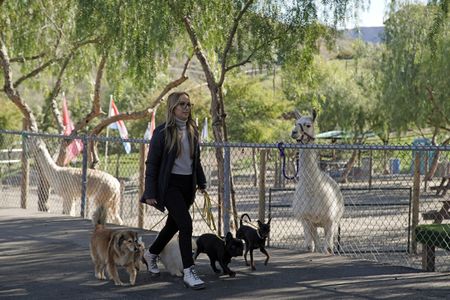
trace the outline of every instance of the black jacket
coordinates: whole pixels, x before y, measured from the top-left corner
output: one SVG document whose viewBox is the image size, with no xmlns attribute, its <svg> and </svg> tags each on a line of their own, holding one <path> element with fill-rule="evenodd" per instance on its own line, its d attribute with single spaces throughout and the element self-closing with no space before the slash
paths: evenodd
<svg viewBox="0 0 450 300">
<path fill-rule="evenodd" d="M 168 186 L 171 173 L 176 157 L 177 148 L 176 144 L 171 151 L 168 152 L 165 148 L 165 123 L 155 128 L 150 144 L 149 150 L 146 162 L 145 183 L 145 190 L 139 202 L 145 203 L 145 200 L 153 198 L 157 200 L 156 208 L 164 213 L 165 207 L 165 196 Z M 197 184 L 200 189 L 206 189 L 206 180 L 200 159 L 200 148 L 198 142 L 198 136 L 194 136 L 194 143 L 195 147 L 192 168 L 193 178 L 192 183 L 193 196 L 190 205 L 194 202 Z"/>
</svg>

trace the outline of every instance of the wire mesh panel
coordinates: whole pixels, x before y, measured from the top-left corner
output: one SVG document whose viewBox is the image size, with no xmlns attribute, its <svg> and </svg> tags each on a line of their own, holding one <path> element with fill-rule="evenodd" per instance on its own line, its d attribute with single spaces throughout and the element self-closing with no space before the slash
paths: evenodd
<svg viewBox="0 0 450 300">
<path fill-rule="evenodd" d="M 22 172 L 21 173 L 22 167 L 21 160 L 23 152 L 22 150 L 21 135 L 10 135 L 0 134 L 0 189 L 1 193 L 0 202 L 0 207 L 21 207 L 21 193 L 20 184 L 22 180 L 21 176 Z"/>
<path fill-rule="evenodd" d="M 393 188 L 374 188 L 370 189 L 358 188 L 343 188 L 342 190 L 345 201 L 344 207 L 344 213 L 339 223 L 337 232 L 335 254 L 346 255 L 355 257 L 373 259 L 384 262 L 392 262 L 391 253 L 406 253 L 410 251 L 411 235 L 409 229 L 411 225 L 410 213 L 411 209 L 411 188 Z M 269 242 L 272 247 L 293 247 L 297 249 L 307 249 L 304 239 L 304 229 L 292 213 L 292 201 L 295 189 L 269 189 L 269 216 L 275 220 L 289 218 L 291 222 L 280 222 L 279 226 L 274 225 Z M 325 235 L 322 228 L 318 235 Z"/>
<path fill-rule="evenodd" d="M 346 145 L 318 145 L 308 146 L 286 144 L 283 157 L 278 144 L 202 144 L 201 158 L 207 181 L 208 198 L 198 193 L 192 209 L 194 237 L 209 232 L 222 232 L 228 215 L 231 232 L 238 230 L 241 214 L 248 213 L 255 227 L 257 219 L 266 222 L 271 218 L 271 232 L 268 244 L 272 247 L 290 248 L 300 251 L 311 251 L 312 240 L 318 239 L 313 250 L 364 259 L 417 268 L 426 268 L 427 264 L 432 264 L 434 270 L 450 271 L 447 244 L 450 202 L 450 147 L 438 147 Z M 142 193 L 145 161 L 148 149 L 148 140 L 127 140 L 131 145 L 131 153 L 126 153 L 121 138 L 75 137 L 85 146 L 94 141 L 98 153 L 84 161 L 81 153 L 65 166 L 59 161 L 61 144 L 74 142 L 63 136 L 0 131 L 0 207 L 21 207 L 34 210 L 62 213 L 89 218 L 99 205 L 104 204 L 110 208 L 110 222 L 160 231 L 166 220 L 166 214 L 138 202 Z M 230 151 L 230 186 L 220 175 L 217 157 L 223 158 L 226 146 Z M 418 232 L 418 228 L 431 225 L 440 233 Z M 309 237 L 305 235 L 305 226 L 317 227 L 317 239 L 315 232 Z M 327 244 L 327 226 L 333 230 L 332 242 Z M 224 203 L 223 192 L 230 193 L 230 203 Z M 307 223 L 303 214 L 309 206 L 310 215 Z M 328 202 L 321 199 L 329 196 L 327 189 L 334 189 Z M 336 228 L 326 222 L 335 220 Z M 319 218 L 325 212 L 329 213 L 326 218 Z M 427 176 L 430 172 L 435 175 L 428 180 Z"/>
<path fill-rule="evenodd" d="M 74 141 L 83 142 L 81 138 L 71 140 L 66 137 L 57 135 L 20 133 L 0 135 L 0 186 L 1 192 L 0 207 L 20 207 L 32 210 L 59 213 L 90 218 L 99 205 L 105 205 L 109 210 L 108 222 L 155 230 L 160 230 L 166 221 L 166 214 L 139 202 L 143 180 L 143 173 L 139 171 L 145 161 L 148 148 L 148 141 L 142 140 L 131 141 L 131 153 L 125 153 L 123 140 L 116 138 L 99 138 L 95 140 L 97 151 L 96 158 L 90 158 L 86 168 L 86 176 L 83 175 L 83 157 L 80 152 L 64 164 L 64 158 L 58 163 L 60 148 L 63 142 L 70 144 Z M 203 219 L 201 214 L 204 210 L 204 199 L 199 193 L 195 204 L 192 208 L 192 213 L 194 217 L 194 234 L 198 235 L 214 229 L 213 224 L 208 225 Z M 206 160 L 208 179 L 208 185 L 215 181 L 214 172 L 215 166 Z M 212 189 L 209 193 L 211 199 L 216 199 L 217 192 Z M 85 181 L 86 198 L 82 202 L 83 182 Z M 210 211 L 217 211 L 217 200 Z M 218 216 L 213 216 L 216 225 Z M 140 216 L 140 207 L 143 211 Z M 82 143 L 81 152 L 84 147 Z"/>
</svg>

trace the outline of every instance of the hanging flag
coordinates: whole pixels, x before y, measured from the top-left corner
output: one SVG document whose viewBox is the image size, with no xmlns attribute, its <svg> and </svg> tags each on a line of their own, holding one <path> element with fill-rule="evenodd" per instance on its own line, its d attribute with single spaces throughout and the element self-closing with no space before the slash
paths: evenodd
<svg viewBox="0 0 450 300">
<path fill-rule="evenodd" d="M 206 116 L 204 122 L 204 123 L 201 134 L 201 138 L 200 141 L 203 142 L 207 142 L 208 140 L 208 122 Z"/>
<path fill-rule="evenodd" d="M 115 129 L 119 131 L 119 134 L 122 139 L 128 139 L 128 132 L 123 121 L 124 120 L 119 120 L 107 126 L 111 129 Z M 110 97 L 110 103 L 108 117 L 119 115 L 119 112 L 114 102 L 112 95 Z M 126 152 L 128 155 L 131 151 L 131 146 L 129 142 L 123 142 L 123 145 Z"/>
<path fill-rule="evenodd" d="M 151 140 L 153 133 L 154 130 L 156 125 L 155 124 L 155 119 L 156 109 L 153 109 L 152 114 L 151 120 L 148 124 L 147 128 L 144 135 L 144 139 Z"/>
<path fill-rule="evenodd" d="M 75 139 L 67 146 L 66 151 L 66 155 L 63 164 L 66 165 L 70 162 L 74 160 L 82 150 L 83 148 L 83 144 L 81 140 L 77 139 Z M 63 101 L 62 106 L 62 122 L 64 127 L 64 131 L 63 134 L 67 136 L 70 135 L 74 128 L 73 122 L 71 121 L 70 116 L 67 105 L 67 101 L 64 93 L 63 92 L 62 97 Z"/>
</svg>

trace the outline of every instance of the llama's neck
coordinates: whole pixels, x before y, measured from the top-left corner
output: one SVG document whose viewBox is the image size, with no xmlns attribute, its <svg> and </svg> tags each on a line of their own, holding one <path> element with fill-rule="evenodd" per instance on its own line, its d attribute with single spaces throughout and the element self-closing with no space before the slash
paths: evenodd
<svg viewBox="0 0 450 300">
<path fill-rule="evenodd" d="M 52 176 L 56 175 L 57 171 L 61 168 L 55 163 L 43 142 L 41 141 L 42 142 L 38 142 L 35 146 L 35 158 L 45 175 L 49 180 Z"/>
<path fill-rule="evenodd" d="M 315 149 L 300 149 L 299 152 L 299 176 L 305 176 L 312 177 L 320 174 L 321 172 L 318 165 L 317 154 L 317 150 Z"/>
</svg>

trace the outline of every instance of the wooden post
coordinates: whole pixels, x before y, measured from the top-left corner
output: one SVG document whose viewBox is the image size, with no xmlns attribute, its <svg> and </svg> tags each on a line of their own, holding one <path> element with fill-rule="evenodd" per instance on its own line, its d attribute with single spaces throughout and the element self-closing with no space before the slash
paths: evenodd
<svg viewBox="0 0 450 300">
<path fill-rule="evenodd" d="M 433 245 L 423 244 L 422 255 L 422 269 L 429 272 L 434 272 L 435 270 L 435 246 Z"/>
<path fill-rule="evenodd" d="M 140 147 L 139 172 L 138 203 L 138 226 L 139 228 L 143 228 L 144 222 L 143 220 L 144 216 L 144 204 L 140 203 L 140 198 L 142 195 L 144 191 L 145 185 L 145 160 L 147 155 L 148 147 L 146 144 L 141 144 Z"/>
<path fill-rule="evenodd" d="M 414 173 L 413 184 L 412 207 L 412 226 L 411 230 L 412 234 L 412 253 L 417 254 L 417 242 L 415 236 L 415 230 L 418 224 L 419 214 L 419 210 L 420 188 L 420 152 L 416 150 L 414 160 Z"/>
<path fill-rule="evenodd" d="M 261 222 L 265 222 L 265 191 L 266 171 L 266 167 L 267 149 L 262 149 L 260 152 L 259 176 L 259 208 L 258 217 Z"/>
<path fill-rule="evenodd" d="M 29 193 L 29 168 L 28 151 L 27 142 L 25 141 L 26 137 L 22 137 L 22 150 L 21 157 L 22 171 L 21 192 L 21 208 L 26 209 L 27 207 L 27 201 Z M 23 120 L 23 130 L 26 130 L 27 126 L 27 122 L 25 118 Z"/>
</svg>

